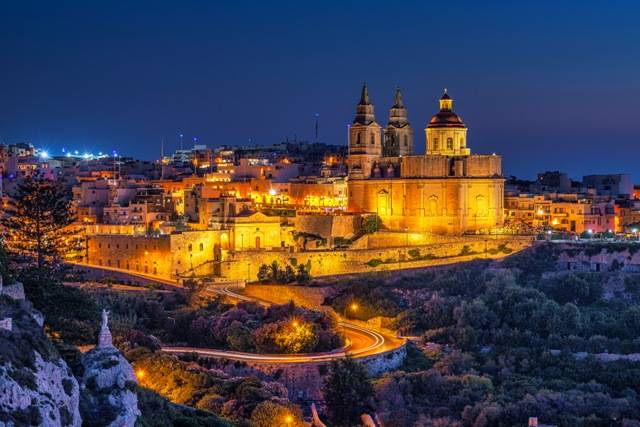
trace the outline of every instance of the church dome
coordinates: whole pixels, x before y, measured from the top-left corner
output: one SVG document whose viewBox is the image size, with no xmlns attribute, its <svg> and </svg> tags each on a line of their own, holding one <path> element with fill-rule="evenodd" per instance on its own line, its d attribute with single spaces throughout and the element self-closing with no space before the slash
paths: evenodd
<svg viewBox="0 0 640 427">
<path fill-rule="evenodd" d="M 439 102 L 440 106 L 440 111 L 432 117 L 427 127 L 429 128 L 450 127 L 464 128 L 465 126 L 461 117 L 454 113 L 452 110 L 453 101 L 445 88 L 444 93 Z"/>
<path fill-rule="evenodd" d="M 432 117 L 427 127 L 465 127 L 461 117 L 451 111 L 440 111 Z"/>
</svg>

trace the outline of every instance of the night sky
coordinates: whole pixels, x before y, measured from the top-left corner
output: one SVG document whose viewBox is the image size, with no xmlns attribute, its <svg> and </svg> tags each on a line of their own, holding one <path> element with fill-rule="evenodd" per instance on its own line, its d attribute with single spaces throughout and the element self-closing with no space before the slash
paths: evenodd
<svg viewBox="0 0 640 427">
<path fill-rule="evenodd" d="M 67 2 L 37 1 L 4 1 L 0 7 L 0 141 L 4 143 L 29 142 L 58 154 L 62 148 L 96 152 L 116 149 L 123 154 L 149 159 L 158 158 L 163 137 L 166 151 L 176 148 L 178 133 L 184 133 L 186 147 L 194 136 L 209 146 L 252 143 L 271 144 L 288 138 L 313 139 L 314 113 L 320 113 L 320 139 L 325 143 L 346 144 L 346 125 L 352 120 L 362 81 L 367 81 L 379 124 L 385 125 L 396 85 L 401 86 L 415 134 L 416 152 L 424 152 L 424 127 L 437 108 L 437 100 L 446 86 L 454 100 L 454 108 L 468 125 L 471 152 L 503 154 L 505 173 L 531 179 L 538 171 L 560 169 L 579 179 L 583 174 L 629 172 L 640 182 L 636 166 L 640 140 L 640 3 L 633 1 L 565 1 L 345 2 L 203 1 Z"/>
</svg>

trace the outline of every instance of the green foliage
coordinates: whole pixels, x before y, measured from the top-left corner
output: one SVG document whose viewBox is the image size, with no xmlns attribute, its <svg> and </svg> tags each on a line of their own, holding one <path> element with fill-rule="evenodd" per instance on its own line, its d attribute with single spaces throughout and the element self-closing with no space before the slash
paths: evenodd
<svg viewBox="0 0 640 427">
<path fill-rule="evenodd" d="M 539 289 L 559 303 L 564 304 L 569 302 L 579 305 L 590 305 L 600 300 L 603 294 L 602 276 L 594 273 L 568 273 L 557 277 L 540 282 Z"/>
<path fill-rule="evenodd" d="M 370 280 L 346 281 L 335 297 L 328 301 L 336 312 L 342 315 L 346 313 L 348 318 L 354 318 L 362 320 L 367 320 L 373 317 L 381 316 L 392 317 L 397 315 L 401 310 L 400 301 L 398 297 L 392 293 L 388 287 L 385 287 L 380 279 L 371 278 Z M 355 303 L 358 308 L 354 311 L 351 307 Z"/>
<path fill-rule="evenodd" d="M 269 401 L 264 401 L 256 406 L 251 415 L 249 422 L 249 427 L 301 427 L 306 425 L 302 419 L 302 414 L 299 407 L 291 404 L 283 405 Z"/>
<path fill-rule="evenodd" d="M 168 427 L 181 426 L 204 427 L 230 427 L 236 424 L 205 412 L 174 404 L 154 391 L 146 388 L 137 387 L 136 393 L 138 398 L 138 406 L 141 412 L 141 415 L 136 422 L 136 427 Z"/>
<path fill-rule="evenodd" d="M 539 416 L 541 423 L 565 426 L 622 426 L 640 418 L 640 404 L 636 398 L 640 390 L 636 377 L 640 371 L 640 363 L 627 361 L 603 362 L 592 357 L 578 358 L 577 352 L 600 353 L 640 353 L 640 340 L 636 337 L 640 323 L 640 311 L 636 294 L 640 280 L 634 276 L 626 276 L 625 292 L 612 292 L 605 283 L 623 273 L 556 273 L 558 248 L 543 243 L 527 251 L 509 257 L 498 263 L 486 260 L 432 270 L 406 278 L 399 278 L 386 286 L 394 288 L 404 308 L 395 322 L 402 333 L 423 334 L 424 348 L 408 348 L 408 357 L 401 371 L 390 373 L 376 381 L 376 410 L 385 426 L 428 425 L 467 426 L 480 425 L 503 426 L 524 425 L 529 416 Z"/>
<path fill-rule="evenodd" d="M 331 420 L 335 426 L 349 426 L 358 425 L 361 415 L 370 410 L 369 400 L 373 393 L 373 389 L 368 377 L 365 369 L 358 363 L 349 357 L 330 362 L 328 374 L 324 381 L 323 393 L 329 412 Z"/>
<path fill-rule="evenodd" d="M 310 261 L 306 264 L 299 264 L 296 258 L 290 258 L 291 265 L 285 265 L 283 269 L 277 261 L 273 261 L 271 265 L 262 264 L 259 268 L 258 273 L 258 280 L 262 283 L 270 283 L 287 284 L 295 282 L 299 284 L 305 284 L 309 282 L 311 278 L 310 272 L 311 268 Z"/>
<path fill-rule="evenodd" d="M 75 221 L 71 209 L 70 196 L 59 181 L 54 181 L 39 177 L 25 177 L 19 183 L 16 189 L 10 196 L 10 203 L 2 220 L 4 235 L 9 249 L 13 252 L 35 258 L 40 268 L 47 262 L 58 258 L 71 249 L 80 249 L 72 246 L 78 241 L 73 238 L 74 232 L 68 227 Z"/>
<path fill-rule="evenodd" d="M 99 308 L 90 295 L 79 289 L 63 285 L 52 276 L 49 269 L 35 269 L 30 271 L 23 271 L 18 279 L 23 283 L 26 296 L 36 308 L 44 314 L 48 329 L 58 334 L 61 339 L 76 344 L 85 344 L 94 343 L 98 326 Z"/>
<path fill-rule="evenodd" d="M 208 301 L 204 306 L 186 307 L 169 294 L 124 294 L 108 291 L 101 291 L 92 295 L 100 306 L 111 310 L 111 328 L 115 344 L 129 355 L 129 351 L 139 347 L 155 350 L 159 349 L 157 341 L 152 335 L 167 343 L 186 344 L 197 347 L 218 348 L 246 352 L 293 353 L 331 350 L 341 346 L 342 342 L 335 319 L 322 312 L 305 309 L 291 304 L 275 305 L 265 308 L 255 303 L 242 302 L 235 306 L 226 303 L 220 298 Z M 298 322 L 300 333 L 292 335 L 290 328 L 294 320 Z"/>
<path fill-rule="evenodd" d="M 477 253 L 473 251 L 469 245 L 464 245 L 461 250 L 459 254 L 461 256 L 471 255 Z"/>
<path fill-rule="evenodd" d="M 374 233 L 380 229 L 382 222 L 378 215 L 367 215 L 362 219 L 361 229 L 364 234 L 370 234 Z"/>
<path fill-rule="evenodd" d="M 371 267 L 374 268 L 384 263 L 384 261 L 378 258 L 374 258 L 374 259 L 369 260 L 366 264 Z"/>
<path fill-rule="evenodd" d="M 191 406 L 202 410 L 195 413 L 203 415 L 204 411 L 235 421 L 247 420 L 260 402 L 272 399 L 286 399 L 286 388 L 278 389 L 265 383 L 254 377 L 229 377 L 216 370 L 208 370 L 195 363 L 184 362 L 172 355 L 160 353 L 148 353 L 133 363 L 134 369 L 144 371 L 145 375 L 140 381 L 140 386 L 149 389 L 174 403 Z M 155 411 L 167 414 L 173 418 L 177 417 L 174 406 L 167 407 L 167 402 L 154 395 L 142 394 L 141 410 L 144 416 L 156 420 Z M 227 425 L 224 421 L 211 416 L 213 423 L 205 425 Z"/>
</svg>

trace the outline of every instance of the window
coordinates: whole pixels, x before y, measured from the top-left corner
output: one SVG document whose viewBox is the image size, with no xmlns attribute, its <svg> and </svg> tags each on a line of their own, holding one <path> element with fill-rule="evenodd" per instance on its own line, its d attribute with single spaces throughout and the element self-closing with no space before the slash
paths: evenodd
<svg viewBox="0 0 640 427">
<path fill-rule="evenodd" d="M 408 136 L 406 135 L 404 135 L 404 146 L 407 147 L 408 145 Z"/>
<path fill-rule="evenodd" d="M 370 142 L 371 145 L 374 145 L 375 143 L 375 135 L 371 135 Z"/>
<path fill-rule="evenodd" d="M 202 243 L 200 243 L 199 248 L 201 252 L 204 251 L 204 244 Z"/>
<path fill-rule="evenodd" d="M 451 138 L 447 138 L 447 150 L 453 150 L 453 139 Z"/>
<path fill-rule="evenodd" d="M 362 136 L 358 133 L 356 139 L 356 145 L 360 145 L 361 139 L 360 137 Z"/>
<path fill-rule="evenodd" d="M 192 252 L 192 244 L 189 244 L 188 247 L 188 251 L 191 252 Z"/>
<path fill-rule="evenodd" d="M 438 138 L 434 138 L 433 141 L 433 150 L 436 151 L 439 149 L 439 145 Z"/>
</svg>

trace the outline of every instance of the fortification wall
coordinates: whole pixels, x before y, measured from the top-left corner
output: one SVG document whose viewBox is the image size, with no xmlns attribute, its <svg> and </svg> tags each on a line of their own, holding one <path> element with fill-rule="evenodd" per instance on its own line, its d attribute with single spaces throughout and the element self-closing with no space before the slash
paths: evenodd
<svg viewBox="0 0 640 427">
<path fill-rule="evenodd" d="M 339 237 L 349 237 L 355 234 L 359 226 L 361 219 L 359 215 L 299 215 L 294 218 L 295 230 L 301 232 L 319 235 L 324 238 Z"/>
<path fill-rule="evenodd" d="M 478 258 L 500 258 L 506 256 L 505 247 L 510 254 L 530 246 L 531 238 L 505 238 L 484 240 L 473 238 L 467 239 L 461 238 L 448 243 L 443 242 L 427 245 L 397 248 L 301 252 L 295 253 L 283 251 L 275 252 L 260 251 L 231 254 L 229 260 L 222 262 L 221 272 L 224 277 L 235 278 L 242 278 L 252 281 L 258 280 L 258 269 L 263 264 L 270 265 L 274 260 L 283 267 L 289 264 L 293 266 L 303 264 L 311 266 L 310 274 L 315 277 L 345 274 L 386 271 L 394 271 L 399 269 L 427 267 L 467 261 Z M 418 250 L 420 258 L 410 256 Z"/>
<path fill-rule="evenodd" d="M 124 235 L 97 235 L 87 238 L 87 256 L 85 262 L 91 265 L 123 269 L 144 274 L 151 274 L 169 278 L 171 274 L 171 253 L 170 236 L 162 235 L 157 237 Z"/>
<path fill-rule="evenodd" d="M 298 306 L 331 311 L 330 307 L 323 307 L 322 304 L 327 296 L 332 292 L 332 287 L 319 287 L 297 286 L 279 285 L 257 284 L 246 284 L 243 294 L 249 297 L 271 302 L 277 304 L 283 304 L 292 301 Z"/>
</svg>

